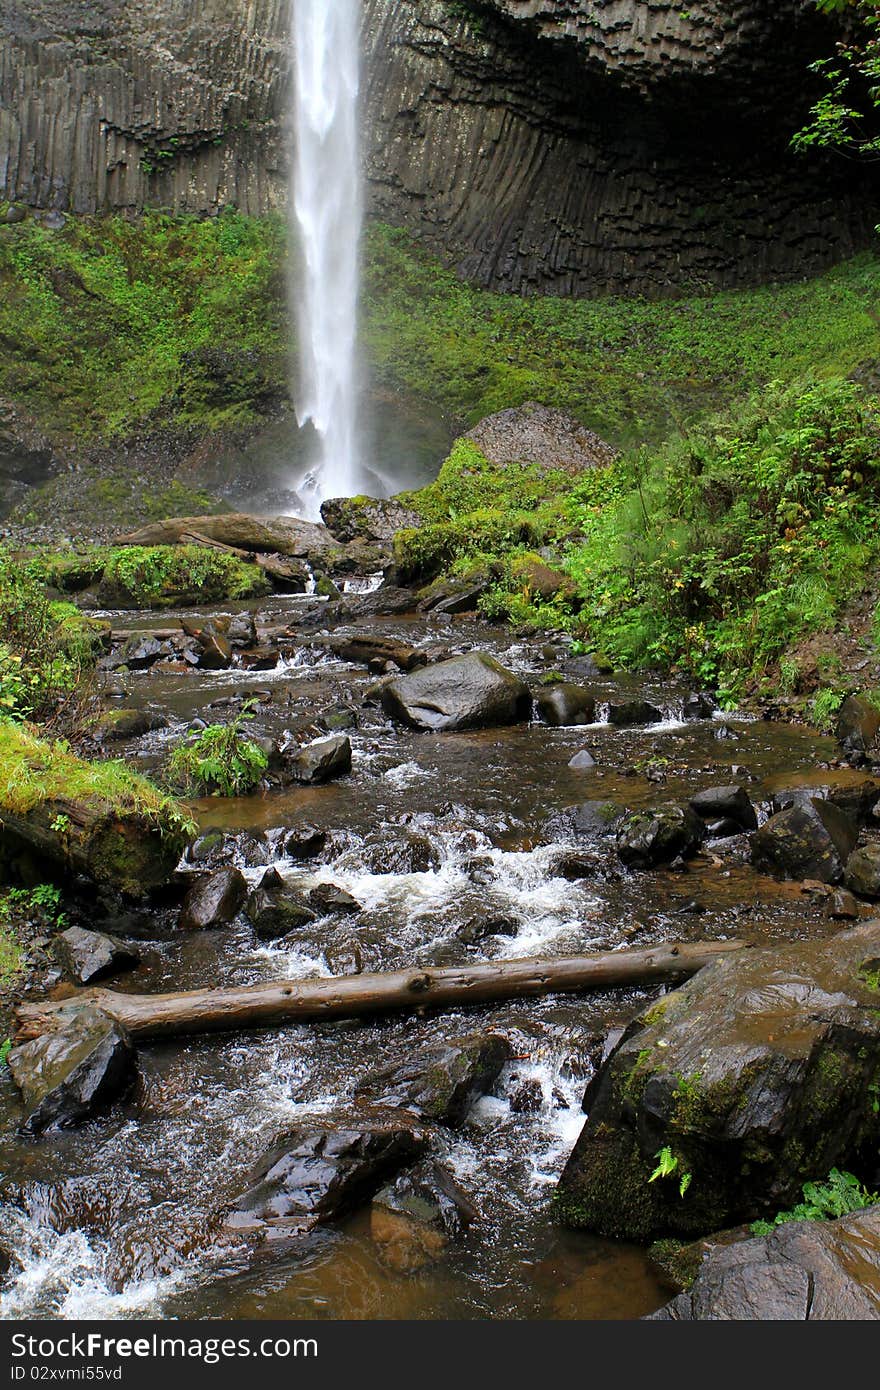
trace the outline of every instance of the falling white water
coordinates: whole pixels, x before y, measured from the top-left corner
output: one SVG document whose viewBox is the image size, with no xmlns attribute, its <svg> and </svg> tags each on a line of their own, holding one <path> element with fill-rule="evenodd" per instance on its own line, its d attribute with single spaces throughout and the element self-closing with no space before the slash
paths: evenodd
<svg viewBox="0 0 880 1390">
<path fill-rule="evenodd" d="M 356 329 L 359 276 L 359 245 L 362 215 L 358 132 L 359 32 L 358 0 L 292 0 L 294 183 L 291 224 L 298 245 L 300 270 L 295 287 L 299 340 L 300 376 L 298 416 L 301 425 L 311 420 L 318 435 L 319 455 L 299 490 L 308 513 L 316 516 L 322 499 L 358 492 Z"/>
</svg>

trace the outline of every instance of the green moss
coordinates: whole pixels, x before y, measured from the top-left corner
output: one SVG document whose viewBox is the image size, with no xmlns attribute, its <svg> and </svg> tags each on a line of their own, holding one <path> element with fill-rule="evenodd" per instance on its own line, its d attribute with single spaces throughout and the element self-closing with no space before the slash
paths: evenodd
<svg viewBox="0 0 880 1390">
<path fill-rule="evenodd" d="M 100 598 L 110 606 L 156 608 L 263 596 L 272 590 L 266 574 L 259 566 L 244 562 L 232 555 L 203 546 L 118 547 L 92 547 L 83 553 L 37 554 L 30 559 L 30 572 L 48 584 L 73 590 L 98 584 Z M 71 604 L 64 607 L 72 623 L 89 624 Z"/>
<path fill-rule="evenodd" d="M 76 757 L 64 742 L 51 743 L 41 739 L 24 727 L 0 719 L 0 818 L 4 809 L 24 817 L 37 806 L 58 801 L 82 801 L 98 807 L 117 822 L 135 822 L 153 827 L 172 840 L 182 843 L 194 830 L 193 821 L 178 802 L 163 793 L 145 778 L 133 772 L 120 760 L 92 763 Z"/>
</svg>

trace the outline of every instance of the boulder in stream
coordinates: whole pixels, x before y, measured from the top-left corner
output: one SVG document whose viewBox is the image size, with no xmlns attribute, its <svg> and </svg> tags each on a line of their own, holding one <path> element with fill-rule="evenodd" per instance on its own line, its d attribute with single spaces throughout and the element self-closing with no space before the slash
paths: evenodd
<svg viewBox="0 0 880 1390">
<path fill-rule="evenodd" d="M 880 1319 L 880 1204 L 832 1221 L 787 1222 L 763 1237 L 714 1246 L 706 1255 L 692 1286 L 650 1317 L 658 1321 L 829 1320 L 847 1321 Z"/>
<path fill-rule="evenodd" d="M 537 709 L 542 719 L 548 724 L 556 727 L 592 724 L 595 718 L 596 702 L 591 692 L 585 688 L 568 682 L 560 682 L 542 689 L 537 698 Z"/>
<path fill-rule="evenodd" d="M 353 915 L 362 912 L 362 906 L 353 896 L 343 889 L 332 883 L 321 883 L 309 891 L 308 898 L 310 904 L 320 915 Z"/>
<path fill-rule="evenodd" d="M 755 810 L 747 791 L 740 784 L 708 788 L 690 798 L 689 805 L 705 822 L 709 823 L 729 821 L 734 823 L 741 831 L 749 831 L 758 829 L 758 822 Z"/>
<path fill-rule="evenodd" d="M 370 1214 L 370 1235 L 380 1249 L 384 1263 L 398 1272 L 414 1272 L 438 1257 L 450 1242 L 461 1239 L 478 1214 L 475 1207 L 448 1169 L 432 1159 L 425 1159 L 384 1188 L 374 1197 Z"/>
<path fill-rule="evenodd" d="M 240 870 L 234 867 L 225 867 L 197 877 L 188 890 L 181 908 L 178 924 L 183 931 L 193 931 L 223 926 L 232 922 L 244 903 L 248 889 L 247 882 Z"/>
<path fill-rule="evenodd" d="M 394 638 L 378 634 L 359 633 L 331 640 L 330 647 L 342 660 L 355 664 L 371 667 L 373 662 L 392 665 L 404 672 L 410 672 L 428 664 L 428 657 L 425 652 Z"/>
<path fill-rule="evenodd" d="M 778 774 L 765 780 L 763 787 L 773 811 L 778 812 L 798 803 L 803 803 L 815 798 L 831 802 L 859 824 L 865 823 L 880 798 L 880 778 L 867 772 L 849 768 L 840 768 L 831 770 L 805 771 Z"/>
<path fill-rule="evenodd" d="M 680 989 L 649 1007 L 632 1025 L 589 1087 L 583 1103 L 589 1116 L 559 1181 L 558 1212 L 566 1223 L 616 1237 L 641 1240 L 671 1233 L 695 1236 L 777 1213 L 800 1200 L 803 1182 L 826 1176 L 833 1166 L 852 1170 L 876 1157 L 880 1126 L 872 1089 L 880 1072 L 880 922 L 875 921 L 826 939 L 737 952 L 716 961 Z"/>
<path fill-rule="evenodd" d="M 57 935 L 53 942 L 53 951 L 59 963 L 76 984 L 85 986 L 134 968 L 140 963 L 141 957 L 137 949 L 114 936 L 77 927 L 71 927 Z"/>
<path fill-rule="evenodd" d="M 617 851 L 622 862 L 631 868 L 644 869 L 670 862 L 679 857 L 688 858 L 696 852 L 706 837 L 706 828 L 700 817 L 688 806 L 682 806 L 669 802 L 650 810 L 631 813 L 618 826 L 616 834 Z"/>
<path fill-rule="evenodd" d="M 371 1199 L 375 1192 L 423 1153 L 428 1137 L 417 1128 L 377 1115 L 364 1115 L 359 1120 L 319 1121 L 306 1122 L 279 1140 L 254 1169 L 249 1188 L 236 1199 L 227 1216 L 228 1225 L 240 1230 L 266 1228 L 302 1230 L 344 1215 Z"/>
<path fill-rule="evenodd" d="M 842 878 L 845 866 L 857 842 L 859 830 L 849 816 L 833 803 L 819 798 L 811 798 L 798 802 L 774 816 L 750 837 L 752 863 L 759 869 L 788 878 L 817 880 L 826 883 L 836 883 Z"/>
<path fill-rule="evenodd" d="M 59 1029 L 13 1048 L 8 1057 L 10 1071 L 22 1095 L 27 1113 L 23 1125 L 24 1132 L 35 1136 L 50 1128 L 74 1126 L 90 1118 L 102 1107 L 118 1098 L 127 1088 L 133 1077 L 135 1062 L 134 1049 L 125 1028 L 93 1006 L 78 1004 L 73 1006 Z"/>
<path fill-rule="evenodd" d="M 381 701 L 385 712 L 395 720 L 417 730 L 432 731 L 451 731 L 508 725 L 528 719 L 532 703 L 531 695 L 523 682 L 486 653 L 472 652 L 433 665 L 391 681 L 381 691 Z"/>
<path fill-rule="evenodd" d="M 356 1098 L 386 1107 L 399 1107 L 409 1110 L 423 1119 L 455 1127 L 462 1125 L 474 1101 L 491 1089 L 512 1053 L 509 1041 L 499 1034 L 485 1033 L 445 1041 L 369 1074 L 360 1081 L 355 1090 Z"/>
<path fill-rule="evenodd" d="M 844 882 L 847 888 L 861 897 L 873 899 L 880 898 L 880 843 L 873 842 L 854 850 L 847 861 L 844 876 Z"/>
<path fill-rule="evenodd" d="M 316 920 L 317 912 L 298 895 L 287 888 L 265 887 L 261 886 L 247 898 L 245 914 L 258 937 L 266 940 L 279 939 Z"/>
<path fill-rule="evenodd" d="M 860 696 L 850 695 L 843 702 L 838 712 L 835 735 L 847 753 L 859 755 L 863 755 L 871 748 L 880 732 L 880 711 L 872 703 Z"/>
<path fill-rule="evenodd" d="M 609 705 L 608 716 L 608 722 L 617 727 L 632 727 L 643 726 L 660 722 L 663 718 L 663 712 L 655 706 L 644 700 L 638 699 L 617 704 L 613 703 Z"/>
<path fill-rule="evenodd" d="M 323 784 L 349 774 L 352 767 L 352 745 L 347 735 L 335 735 L 328 738 L 317 740 L 295 751 L 285 753 L 283 777 L 287 780 L 312 785 Z"/>
</svg>

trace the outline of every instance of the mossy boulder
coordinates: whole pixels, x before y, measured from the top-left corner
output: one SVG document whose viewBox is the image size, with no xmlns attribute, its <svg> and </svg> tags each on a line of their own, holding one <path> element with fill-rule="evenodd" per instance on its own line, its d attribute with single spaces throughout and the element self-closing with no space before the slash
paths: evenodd
<svg viewBox="0 0 880 1390">
<path fill-rule="evenodd" d="M 512 1057 L 512 1049 L 507 1039 L 499 1034 L 477 1034 L 442 1043 L 369 1074 L 356 1086 L 355 1097 L 377 1105 L 409 1110 L 423 1119 L 456 1127 L 463 1123 L 472 1104 L 492 1088 L 504 1064 Z"/>
<path fill-rule="evenodd" d="M 322 503 L 320 511 L 322 520 L 333 538 L 343 544 L 357 540 L 389 546 L 396 532 L 402 529 L 418 526 L 421 518 L 413 509 L 394 499 L 378 499 L 360 495 L 355 497 L 329 499 Z"/>
<path fill-rule="evenodd" d="M 621 1238 L 645 1240 L 672 1233 L 691 1237 L 774 1214 L 798 1201 L 803 1183 L 836 1167 L 852 1169 L 876 1156 L 880 1123 L 875 1101 L 880 1083 L 880 922 L 875 921 L 827 940 L 736 953 L 703 970 L 681 990 L 665 997 L 639 1017 L 591 1084 L 584 1102 L 589 1116 L 560 1179 L 555 1203 L 564 1223 Z"/>
<path fill-rule="evenodd" d="M 828 883 L 836 883 L 842 878 L 846 864 L 858 841 L 858 828 L 854 820 L 832 802 L 815 797 L 798 802 L 775 815 L 750 836 L 751 858 L 755 867 L 783 877 L 819 880 Z"/>
</svg>

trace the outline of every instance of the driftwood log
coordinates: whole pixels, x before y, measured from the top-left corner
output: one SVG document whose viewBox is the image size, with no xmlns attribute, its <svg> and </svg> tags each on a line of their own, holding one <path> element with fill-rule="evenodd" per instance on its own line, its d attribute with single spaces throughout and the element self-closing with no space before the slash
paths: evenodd
<svg viewBox="0 0 880 1390">
<path fill-rule="evenodd" d="M 500 999 L 679 981 L 724 955 L 744 948 L 744 942 L 667 943 L 651 948 L 545 959 L 535 958 L 495 961 L 460 967 L 426 968 L 294 982 L 284 981 L 156 995 L 128 995 L 98 988 L 81 991 L 72 999 L 18 1006 L 16 1041 L 26 1041 L 64 1026 L 65 1012 L 87 1000 L 125 1026 L 133 1038 L 149 1039 L 204 1032 L 268 1027 L 388 1012 L 488 1003 Z"/>
<path fill-rule="evenodd" d="M 159 830 L 145 819 L 134 814 L 117 815 L 109 804 L 97 798 L 90 800 L 55 798 L 36 805 L 22 815 L 0 807 L 0 858 L 15 862 L 23 857 L 50 864 L 73 874 L 83 874 L 94 882 L 108 884 L 132 897 L 141 897 L 170 883 L 181 849 L 181 842 L 173 836 L 163 838 Z"/>
</svg>

